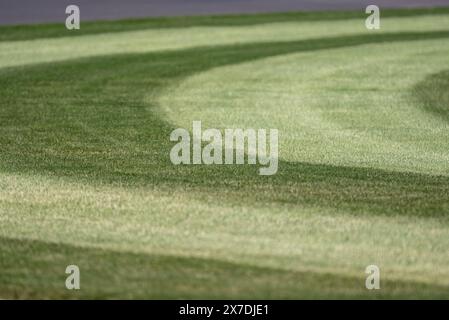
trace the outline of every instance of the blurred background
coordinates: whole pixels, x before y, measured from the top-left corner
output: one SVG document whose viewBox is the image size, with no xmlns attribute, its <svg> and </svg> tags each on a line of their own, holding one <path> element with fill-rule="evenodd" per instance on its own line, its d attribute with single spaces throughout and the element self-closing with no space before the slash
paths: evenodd
<svg viewBox="0 0 449 320">
<path fill-rule="evenodd" d="M 137 18 L 155 16 L 168 16 L 218 14 L 257 13 L 266 12 L 278 12 L 308 10 L 339 10 L 358 9 L 363 10 L 368 4 L 374 4 L 385 8 L 424 7 L 445 6 L 449 5 L 449 0 L 324 0 L 125 0 L 11 0 L 0 0 L 0 24 L 21 24 L 65 21 L 66 16 L 65 9 L 67 5 L 74 4 L 80 7 L 82 21 L 106 19 Z"/>
</svg>

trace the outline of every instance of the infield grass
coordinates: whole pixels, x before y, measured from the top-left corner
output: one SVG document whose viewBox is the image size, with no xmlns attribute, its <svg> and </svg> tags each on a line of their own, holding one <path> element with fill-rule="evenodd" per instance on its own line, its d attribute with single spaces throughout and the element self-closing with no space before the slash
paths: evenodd
<svg viewBox="0 0 449 320">
<path fill-rule="evenodd" d="M 207 18 L 199 17 L 88 23 L 79 36 L 53 25 L 0 28 L 0 279 L 0 298 L 449 298 L 449 90 L 449 10 L 387 10 L 379 32 L 365 30 L 363 13 L 284 14 Z M 280 137 L 280 171 L 274 176 L 258 176 L 258 166 L 173 166 L 169 160 L 171 130 L 180 127 L 191 129 L 192 120 L 201 120 L 207 128 L 278 128 Z M 365 290 L 365 266 L 376 263 L 381 269 L 381 291 Z M 75 264 L 81 268 L 81 290 L 74 292 L 65 289 L 65 266 Z"/>
</svg>

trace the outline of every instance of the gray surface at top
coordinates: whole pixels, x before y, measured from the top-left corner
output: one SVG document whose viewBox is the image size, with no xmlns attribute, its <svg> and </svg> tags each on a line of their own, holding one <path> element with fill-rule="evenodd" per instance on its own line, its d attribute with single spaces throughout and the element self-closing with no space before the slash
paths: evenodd
<svg viewBox="0 0 449 320">
<path fill-rule="evenodd" d="M 80 7 L 82 21 L 95 20 L 165 16 L 199 15 L 212 14 L 226 14 L 293 11 L 309 10 L 345 10 L 349 9 L 362 10 L 369 4 L 375 4 L 382 8 L 403 8 L 445 6 L 449 6 L 449 0 L 0 0 L 0 24 L 22 24 L 65 21 L 66 16 L 65 11 L 66 5 L 75 4 Z"/>
</svg>

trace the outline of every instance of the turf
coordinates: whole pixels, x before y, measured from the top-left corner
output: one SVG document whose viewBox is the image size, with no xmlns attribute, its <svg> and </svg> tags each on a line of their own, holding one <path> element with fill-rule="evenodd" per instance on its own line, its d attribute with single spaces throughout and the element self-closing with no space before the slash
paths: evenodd
<svg viewBox="0 0 449 320">
<path fill-rule="evenodd" d="M 158 20 L 126 21 L 110 22 L 90 23 L 86 32 L 74 37 L 52 32 L 53 25 L 14 29 L 3 27 L 0 45 L 0 248 L 0 298 L 443 298 L 449 298 L 449 223 L 448 72 L 445 66 L 449 52 L 449 15 L 447 9 L 386 12 L 381 31 L 371 33 L 364 28 L 364 13 L 315 13 L 305 18 L 289 14 L 208 18 L 172 18 L 165 25 Z M 192 120 L 202 120 L 205 127 L 226 128 L 278 128 L 280 133 L 280 162 L 277 176 L 260 177 L 255 166 L 174 166 L 169 162 L 170 132 L 177 127 L 190 128 Z M 381 268 L 382 289 L 374 292 L 364 289 L 366 265 L 377 264 Z M 82 276 L 80 292 L 65 290 L 65 265 L 79 264 Z"/>
</svg>

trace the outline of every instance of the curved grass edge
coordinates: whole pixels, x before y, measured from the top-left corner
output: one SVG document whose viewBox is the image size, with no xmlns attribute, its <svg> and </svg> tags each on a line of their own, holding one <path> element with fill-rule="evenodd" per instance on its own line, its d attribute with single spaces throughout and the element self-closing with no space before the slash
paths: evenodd
<svg viewBox="0 0 449 320">
<path fill-rule="evenodd" d="M 445 70 L 431 75 L 427 77 L 422 81 L 415 85 L 412 90 L 412 94 L 419 102 L 424 107 L 422 108 L 440 119 L 442 118 L 449 122 L 449 70 Z"/>
<path fill-rule="evenodd" d="M 255 168 L 246 166 L 223 167 L 211 166 L 203 167 L 173 166 L 168 159 L 170 145 L 168 137 L 173 127 L 159 116 L 157 104 L 152 100 L 149 105 L 141 100 L 151 90 L 157 96 L 161 89 L 190 75 L 216 67 L 294 52 L 319 50 L 375 43 L 449 38 L 449 31 L 387 34 L 375 36 L 351 36 L 290 42 L 256 43 L 241 45 L 198 48 L 171 52 L 106 56 L 3 70 L 0 79 L 3 89 L 0 93 L 10 105 L 3 109 L 4 125 L 16 128 L 21 122 L 23 133 L 15 131 L 0 137 L 4 150 L 1 170 L 8 172 L 32 172 L 83 179 L 87 184 L 90 180 L 139 186 L 155 185 L 176 189 L 193 188 L 209 192 L 212 185 L 218 193 L 234 186 L 234 192 L 226 192 L 228 198 L 240 201 L 242 192 L 248 196 L 246 201 L 287 203 L 312 205 L 318 203 L 333 207 L 342 207 L 358 213 L 364 212 L 430 216 L 446 216 L 449 211 L 448 201 L 442 200 L 449 189 L 447 177 L 407 173 L 394 173 L 368 168 L 353 168 L 281 162 L 279 173 L 270 180 L 258 176 Z M 28 119 L 28 113 L 42 94 L 42 84 L 47 84 L 45 94 L 55 97 L 51 104 L 46 103 L 42 110 L 35 110 Z M 21 97 L 7 95 L 16 92 L 13 88 L 31 88 Z M 48 130 L 52 131 L 45 141 L 39 139 Z M 90 127 L 101 131 L 94 134 L 85 131 Z M 115 131 L 111 124 L 126 131 Z M 133 84 L 133 92 L 129 93 L 129 83 Z M 17 148 L 17 138 L 24 143 Z M 133 155 L 134 161 L 129 163 L 129 155 Z M 82 148 L 73 145 L 80 144 Z"/>
</svg>

